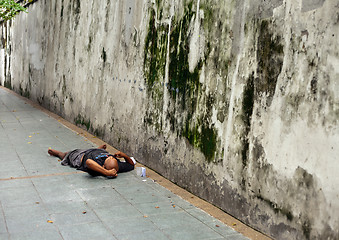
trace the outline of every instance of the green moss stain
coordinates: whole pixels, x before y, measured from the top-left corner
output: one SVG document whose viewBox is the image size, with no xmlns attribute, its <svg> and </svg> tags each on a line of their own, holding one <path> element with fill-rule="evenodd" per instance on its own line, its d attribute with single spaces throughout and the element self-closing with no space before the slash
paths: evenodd
<svg viewBox="0 0 339 240">
<path fill-rule="evenodd" d="M 200 72 L 202 65 L 201 60 L 192 74 L 189 70 L 188 56 L 189 50 L 189 26 L 193 16 L 192 7 L 192 1 L 186 8 L 184 16 L 176 22 L 174 22 L 171 30 L 170 45 L 171 46 L 170 53 L 169 76 L 169 86 L 171 90 L 171 96 L 175 99 L 179 94 L 183 97 L 191 95 L 195 90 L 199 90 L 200 86 L 199 80 Z"/>
<path fill-rule="evenodd" d="M 267 20 L 262 20 L 259 30 L 258 45 L 257 55 L 258 67 L 257 71 L 258 75 L 258 81 L 256 86 L 259 98 L 261 96 L 260 93 L 265 93 L 269 95 L 267 103 L 269 107 L 274 95 L 278 77 L 281 71 L 283 63 L 283 45 L 280 43 L 282 39 L 278 36 L 274 37 L 270 30 L 270 22 Z"/>
<path fill-rule="evenodd" d="M 12 89 L 11 78 L 10 73 L 7 74 L 6 70 L 4 73 L 5 80 L 4 81 L 4 87 L 11 89 Z M 4 60 L 4 69 L 7 69 L 7 65 L 11 66 L 10 65 L 10 61 L 8 64 L 7 57 L 5 57 Z"/>
<path fill-rule="evenodd" d="M 66 94 L 66 88 L 67 90 L 66 83 L 66 77 L 67 76 L 63 75 L 62 84 L 62 95 L 65 96 Z"/>
<path fill-rule="evenodd" d="M 30 97 L 30 93 L 28 89 L 27 88 L 25 89 L 22 88 L 20 84 L 19 89 L 19 94 L 24 97 L 29 98 Z"/>
<path fill-rule="evenodd" d="M 200 137 L 200 145 L 198 146 L 201 150 L 203 154 L 204 154 L 208 161 L 212 161 L 214 158 L 215 153 L 217 144 L 217 137 L 215 129 L 212 127 L 211 127 L 204 125 L 203 124 Z"/>
<path fill-rule="evenodd" d="M 166 59 L 167 49 L 167 43 L 168 25 L 156 25 L 156 18 L 155 10 L 152 8 L 149 13 L 150 15 L 149 20 L 148 33 L 145 40 L 144 59 L 144 71 L 146 79 L 148 90 L 151 90 L 154 84 L 160 81 L 162 81 L 165 74 Z"/>
<path fill-rule="evenodd" d="M 162 114 L 166 114 L 166 119 L 170 126 L 170 130 L 178 136 L 186 138 L 190 144 L 201 151 L 204 155 L 207 161 L 213 161 L 217 150 L 218 140 L 216 128 L 211 123 L 211 107 L 214 103 L 215 99 L 212 95 L 206 96 L 202 95 L 204 90 L 202 85 L 199 81 L 202 67 L 206 63 L 206 59 L 201 59 L 193 71 L 189 71 L 189 51 L 190 31 L 189 27 L 196 13 L 193 11 L 197 8 L 193 6 L 194 1 L 187 1 L 182 16 L 177 15 L 172 18 L 169 48 L 168 47 L 168 25 L 161 24 L 164 9 L 160 5 L 162 4 L 160 0 L 156 0 L 156 9 L 151 8 L 149 11 L 149 18 L 148 31 L 145 41 L 144 70 L 147 93 L 150 98 L 150 105 L 144 119 L 145 126 L 152 126 L 160 133 L 164 123 L 162 122 L 163 116 Z M 164 91 L 168 91 L 170 97 L 170 101 L 165 103 L 170 105 L 167 112 L 163 113 L 164 95 Z M 167 61 L 167 52 L 169 52 L 168 84 L 164 85 L 165 68 Z M 197 109 L 206 109 L 203 111 L 197 111 Z M 179 114 L 182 119 L 177 119 Z"/>
<path fill-rule="evenodd" d="M 147 35 L 145 39 L 144 58 L 144 69 L 145 81 L 147 88 L 148 96 L 153 100 L 149 107 L 147 108 L 146 115 L 144 118 L 145 125 L 151 125 L 155 127 L 158 132 L 162 132 L 162 117 L 161 117 L 163 106 L 163 84 L 165 73 L 167 51 L 167 47 L 168 25 L 163 24 L 159 24 L 159 19 L 155 18 L 160 15 L 152 8 L 149 11 L 149 18 L 148 31 Z"/>
<path fill-rule="evenodd" d="M 91 129 L 92 125 L 91 127 L 91 123 L 89 119 L 85 119 L 81 114 L 77 114 L 79 115 L 74 119 L 74 121 L 77 126 L 81 126 L 86 128 L 87 131 Z"/>
<path fill-rule="evenodd" d="M 7 89 L 12 89 L 11 81 L 10 78 L 6 78 L 4 82 L 4 87 L 9 88 Z"/>
<path fill-rule="evenodd" d="M 99 127 L 99 128 L 94 129 L 94 131 L 93 131 L 95 136 L 99 137 L 103 137 L 105 133 L 105 128 L 103 128 Z"/>
<path fill-rule="evenodd" d="M 204 61 L 200 60 L 193 72 L 189 72 L 189 61 L 188 63 L 190 33 L 189 28 L 191 22 L 195 14 L 193 11 L 193 1 L 190 1 L 187 5 L 183 17 L 173 24 L 170 40 L 170 45 L 169 84 L 170 93 L 173 100 L 180 104 L 181 110 L 187 114 L 183 124 L 172 120 L 173 129 L 177 129 L 178 135 L 184 137 L 195 147 L 199 149 L 204 155 L 207 161 L 213 161 L 217 147 L 217 134 L 215 128 L 210 125 L 211 107 L 214 102 L 214 98 L 210 95 L 206 97 L 204 101 L 200 99 L 203 90 L 200 81 L 199 83 L 200 74 Z M 200 104 L 205 105 L 206 113 L 197 113 L 197 106 Z"/>
<path fill-rule="evenodd" d="M 90 132 L 97 137 L 103 138 L 105 134 L 106 128 L 105 126 L 100 126 L 96 128 L 94 127 L 93 126 L 90 120 L 91 119 L 87 119 L 80 114 L 77 114 L 79 115 L 75 118 L 74 119 L 74 123 L 78 126 L 84 128 L 89 132 Z M 112 130 L 111 128 L 110 130 Z"/>
<path fill-rule="evenodd" d="M 226 118 L 228 111 L 229 98 L 230 94 L 229 93 L 230 89 L 228 86 L 228 79 L 229 67 L 231 64 L 231 60 L 232 56 L 228 50 L 231 49 L 232 43 L 229 25 L 227 23 L 227 19 L 231 16 L 228 11 L 228 8 L 221 8 L 212 1 L 211 0 L 207 0 L 200 3 L 200 9 L 203 13 L 203 18 L 200 23 L 203 28 L 205 39 L 204 57 L 203 59 L 204 63 L 208 69 L 216 69 L 219 79 L 214 90 L 215 100 L 215 106 L 217 113 L 217 118 L 222 124 Z"/>
<path fill-rule="evenodd" d="M 200 120 L 197 122 L 193 122 L 195 123 L 191 124 L 187 121 L 182 131 L 182 136 L 183 136 L 188 140 L 191 145 L 201 150 L 201 151 L 209 162 L 213 161 L 214 159 L 217 146 L 217 133 L 214 127 L 209 127 L 207 122 L 203 123 L 199 122 L 202 121 Z"/>
<path fill-rule="evenodd" d="M 204 11 L 204 18 L 203 23 L 204 29 L 211 30 L 211 28 L 210 28 L 215 20 L 215 15 L 212 2 L 204 1 L 205 2 L 201 3 L 200 8 L 201 9 Z"/>
</svg>

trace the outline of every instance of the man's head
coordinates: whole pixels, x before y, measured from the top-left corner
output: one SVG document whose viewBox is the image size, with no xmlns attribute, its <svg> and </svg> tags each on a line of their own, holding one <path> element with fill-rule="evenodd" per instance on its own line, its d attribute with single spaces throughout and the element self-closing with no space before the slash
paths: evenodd
<svg viewBox="0 0 339 240">
<path fill-rule="evenodd" d="M 108 170 L 110 170 L 114 168 L 117 172 L 119 169 L 118 163 L 117 161 L 114 157 L 110 156 L 105 160 L 104 164 L 104 168 Z"/>
</svg>

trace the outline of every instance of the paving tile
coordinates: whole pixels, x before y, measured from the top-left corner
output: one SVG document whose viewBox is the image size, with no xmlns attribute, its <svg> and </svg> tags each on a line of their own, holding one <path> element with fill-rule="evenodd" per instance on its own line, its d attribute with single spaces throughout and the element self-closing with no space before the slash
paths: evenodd
<svg viewBox="0 0 339 240">
<path fill-rule="evenodd" d="M 27 168 L 32 168 L 41 166 L 45 166 L 47 167 L 52 165 L 61 164 L 58 162 L 58 158 L 50 158 L 47 153 L 47 150 L 46 152 L 39 154 L 41 153 L 29 154 L 18 154 L 19 157 L 21 161 L 25 166 Z"/>
<path fill-rule="evenodd" d="M 180 227 L 164 229 L 163 232 L 168 235 L 169 235 L 171 239 L 191 240 L 192 239 L 201 239 L 205 240 L 210 239 L 218 239 L 222 238 L 222 236 L 210 228 L 209 228 L 201 223 L 200 224 L 184 225 Z"/>
<path fill-rule="evenodd" d="M 74 200 L 62 201 L 56 202 L 52 202 L 44 203 L 44 205 L 48 214 L 57 214 L 73 212 L 77 213 L 81 213 L 89 211 L 89 209 L 90 209 L 86 203 L 79 198 L 79 199 Z"/>
<path fill-rule="evenodd" d="M 36 156 L 40 156 L 46 153 L 46 151 L 43 151 L 35 142 L 25 140 L 21 142 L 23 143 L 15 146 L 15 150 L 19 156 L 23 154 L 32 153 L 36 154 Z"/>
<path fill-rule="evenodd" d="M 153 215 L 148 216 L 149 219 L 156 225 L 161 229 L 165 229 L 172 228 L 172 229 L 177 228 L 181 228 L 188 227 L 194 225 L 201 225 L 201 222 L 195 218 L 192 218 L 188 213 L 184 212 L 177 212 L 173 213 L 169 213 Z"/>
<path fill-rule="evenodd" d="M 22 161 L 21 163 L 20 159 L 15 152 L 8 152 L 3 155 L 5 156 L 1 156 L 2 161 L 6 161 L 6 163 L 2 170 L 6 170 L 7 167 L 9 167 L 13 168 L 22 166 Z"/>
<path fill-rule="evenodd" d="M 9 110 L 6 106 L 1 100 L 1 97 L 0 99 L 0 112 L 2 112 L 9 111 Z"/>
<path fill-rule="evenodd" d="M 124 204 L 126 200 L 119 194 L 116 192 L 110 187 L 99 187 L 101 188 L 79 189 L 77 191 L 78 193 L 85 202 L 90 206 L 94 208 L 99 207 L 107 207 L 118 206 Z"/>
<path fill-rule="evenodd" d="M 43 193 L 44 192 L 46 193 L 55 191 L 58 188 L 68 187 L 68 184 L 66 180 L 65 181 L 65 176 L 61 175 L 57 176 L 51 176 L 43 178 L 33 178 L 31 179 L 34 185 L 38 191 Z"/>
<path fill-rule="evenodd" d="M 10 131 L 6 131 L 8 141 L 15 147 L 19 146 L 20 145 L 28 142 L 28 138 L 27 140 L 28 135 L 29 134 L 25 133 L 25 130 L 21 130 L 14 129 Z"/>
<path fill-rule="evenodd" d="M 127 200 L 133 204 L 140 203 L 145 203 L 158 202 L 167 201 L 167 197 L 165 197 L 146 184 L 144 184 L 141 182 L 135 182 L 135 184 L 131 185 L 128 187 L 126 187 L 122 185 L 116 185 L 115 188 L 118 192 L 124 196 Z"/>
<path fill-rule="evenodd" d="M 50 224 L 47 222 L 50 218 L 43 206 L 40 204 L 35 204 L 33 205 L 27 206 L 8 207 L 3 209 L 5 214 L 8 231 L 10 234 L 18 232 L 24 232 L 37 231 L 40 229 L 48 228 Z"/>
<path fill-rule="evenodd" d="M 108 224 L 112 222 L 116 222 L 121 220 L 133 218 L 138 217 L 142 217 L 145 215 L 142 213 L 136 208 L 132 205 L 128 203 L 124 202 L 123 202 L 117 206 L 111 205 L 113 206 L 103 207 L 96 207 L 94 210 L 99 218 L 104 222 Z"/>
<path fill-rule="evenodd" d="M 50 215 L 50 219 L 52 220 L 55 225 L 59 226 L 77 224 L 89 223 L 100 222 L 100 220 L 94 212 L 88 209 L 85 211 L 78 211 L 72 210 L 67 212 L 59 213 L 54 213 Z"/>
<path fill-rule="evenodd" d="M 134 204 L 134 205 L 139 211 L 145 215 L 149 216 L 159 214 L 169 214 L 183 211 L 182 209 L 178 207 L 173 203 L 169 200 L 167 201 L 160 202 L 144 203 Z"/>
<path fill-rule="evenodd" d="M 65 181 L 64 176 L 52 176 L 54 177 L 38 178 L 32 179 L 32 181 L 36 188 L 41 198 L 44 203 L 55 202 L 66 201 L 75 200 L 79 199 L 79 196 L 75 189 L 68 185 L 69 184 Z"/>
<path fill-rule="evenodd" d="M 223 236 L 231 236 L 239 234 L 235 230 L 228 226 L 227 226 L 218 220 L 214 218 L 200 209 L 196 208 L 194 208 L 186 210 L 189 214 L 196 218 L 215 231 L 219 233 Z"/>
<path fill-rule="evenodd" d="M 33 185 L 30 179 L 12 179 L 8 180 L 0 180 L 0 190 L 3 189 L 9 189 L 13 188 L 24 187 L 28 186 L 29 187 L 33 187 Z"/>
<path fill-rule="evenodd" d="M 122 193 L 126 191 L 127 192 L 132 192 L 137 189 L 140 188 L 140 184 L 145 184 L 138 181 L 138 180 L 135 176 L 135 174 L 133 174 L 135 170 L 132 170 L 134 171 L 123 173 L 119 173 L 117 178 L 113 179 L 112 178 L 110 182 L 107 183 L 111 184 L 111 186 L 119 192 Z"/>
<path fill-rule="evenodd" d="M 52 160 L 57 160 L 57 158 L 53 156 L 50 156 L 47 152 L 49 148 L 58 150 L 62 152 L 67 152 L 71 149 L 69 147 L 65 145 L 58 139 L 53 137 L 49 141 L 44 144 L 40 144 L 40 147 L 42 147 L 44 153 L 47 153 L 48 158 L 45 159 Z"/>
<path fill-rule="evenodd" d="M 0 191 L 0 200 L 2 203 L 3 208 L 7 207 L 12 207 L 26 205 L 33 205 L 35 202 L 40 201 L 40 198 L 34 187 L 35 186 L 29 185 L 28 186 L 24 186 L 8 188 L 1 188 Z"/>
<path fill-rule="evenodd" d="M 78 240 L 91 239 L 108 239 L 112 240 L 117 239 L 112 234 L 103 224 L 96 222 L 94 223 L 90 223 L 75 225 L 68 225 L 60 226 L 59 229 L 62 236 L 64 240 L 75 240 L 80 239 Z"/>
<path fill-rule="evenodd" d="M 8 141 L 7 135 L 3 133 L 0 133 L 0 139 L 1 148 L 2 148 L 4 149 L 0 149 L 1 150 L 8 149 L 8 147 L 12 147 L 12 143 Z M 0 127 L 0 132 L 2 131 L 1 126 Z"/>
<path fill-rule="evenodd" d="M 7 228 L 5 220 L 2 209 L 1 205 L 1 201 L 0 204 L 0 234 L 8 233 L 7 232 Z"/>
<path fill-rule="evenodd" d="M 9 239 L 9 234 L 5 233 L 0 233 L 0 239 L 3 240 L 9 240 L 10 238 Z"/>
<path fill-rule="evenodd" d="M 78 189 L 77 191 L 82 198 L 82 199 L 86 201 L 91 200 L 95 200 L 98 198 L 103 197 L 111 199 L 112 201 L 117 200 L 121 200 L 121 196 L 116 190 L 109 186 L 99 186 L 96 188 L 86 188 Z"/>
<path fill-rule="evenodd" d="M 39 131 L 41 128 L 41 126 L 35 122 L 37 120 L 31 120 L 29 121 L 20 121 L 21 124 L 23 128 L 27 130 L 28 131 Z"/>
<path fill-rule="evenodd" d="M 78 194 L 72 189 L 67 189 L 69 188 L 63 189 L 58 187 L 57 189 L 56 187 L 52 189 L 54 190 L 47 193 L 46 192 L 40 193 L 40 196 L 43 202 L 45 203 L 54 202 L 67 201 L 71 201 L 75 200 L 79 198 Z"/>
<path fill-rule="evenodd" d="M 69 146 L 68 150 L 79 149 L 87 149 L 94 148 L 97 146 L 92 146 L 94 145 L 84 140 L 81 140 L 83 139 L 76 141 L 78 142 L 72 141 L 61 139 L 61 142 L 67 146 Z"/>
<path fill-rule="evenodd" d="M 9 207 L 3 207 L 4 216 L 5 216 L 8 227 L 10 228 L 10 222 L 21 221 L 26 222 L 31 222 L 41 218 L 41 216 L 45 222 L 45 220 L 49 220 L 49 216 L 43 204 L 37 202 L 33 205 L 29 205 Z"/>
<path fill-rule="evenodd" d="M 24 129 L 20 122 L 19 121 L 15 122 L 5 122 L 0 120 L 1 126 L 2 126 L 4 130 L 3 133 L 7 133 L 5 134 L 12 133 L 20 133 L 20 131 L 24 130 Z"/>
<path fill-rule="evenodd" d="M 78 171 L 76 169 L 68 167 L 69 166 L 62 166 L 62 169 L 69 169 L 73 171 L 77 172 L 77 174 L 75 174 L 64 176 L 66 182 L 75 189 L 86 189 L 95 188 L 106 187 L 110 187 L 110 182 L 114 179 L 109 179 L 105 177 L 93 177 L 88 174 L 84 172 Z"/>
<path fill-rule="evenodd" d="M 2 179 L 6 178 L 23 177 L 27 176 L 27 173 L 25 169 L 20 162 L 16 162 L 14 163 L 9 163 L 5 168 L 1 168 L 0 171 L 0 178 Z"/>
<path fill-rule="evenodd" d="M 139 192 L 135 195 L 124 195 L 128 201 L 132 203 L 132 204 L 143 203 L 151 203 L 167 201 L 167 198 L 158 194 L 150 192 L 144 191 L 140 192 Z"/>
<path fill-rule="evenodd" d="M 18 121 L 15 115 L 11 112 L 2 112 L 1 116 L 0 117 L 0 121 L 4 123 L 17 123 Z"/>
<path fill-rule="evenodd" d="M 118 238 L 120 240 L 166 240 L 171 239 L 161 231 L 160 230 L 156 230 L 150 231 L 147 230 L 143 232 L 138 232 L 137 234 L 133 233 L 123 235 L 119 235 Z"/>
<path fill-rule="evenodd" d="M 27 175 L 32 176 L 43 175 L 58 174 L 58 173 L 73 172 L 68 168 L 64 170 L 59 168 L 59 166 L 57 167 L 53 165 L 49 166 L 43 165 L 45 166 L 41 166 L 35 167 L 30 166 L 25 170 L 27 171 Z"/>
<path fill-rule="evenodd" d="M 146 217 L 141 216 L 143 217 L 137 217 L 125 219 L 119 219 L 115 221 L 113 219 L 108 226 L 116 237 L 119 239 L 122 236 L 133 233 L 138 235 L 139 233 L 147 231 L 155 231 L 159 230 L 153 223 L 151 220 Z"/>
<path fill-rule="evenodd" d="M 7 142 L 7 139 L 5 139 L 7 136 L 5 132 L 5 129 L 1 123 L 1 120 L 0 122 L 0 134 L 1 140 L 6 140 Z"/>
<path fill-rule="evenodd" d="M 17 232 L 10 235 L 12 237 L 9 239 L 14 240 L 30 240 L 34 239 L 39 240 L 62 240 L 62 237 L 59 232 L 56 228 L 52 226 L 48 226 L 40 229 L 39 227 L 37 230 L 31 231 Z"/>
<path fill-rule="evenodd" d="M 125 196 L 133 196 L 134 193 L 138 196 L 146 192 L 150 193 L 152 190 L 154 193 L 154 189 L 151 188 L 139 182 L 133 181 L 122 181 L 118 178 L 123 174 L 120 174 L 117 179 L 114 179 L 114 188 L 116 191 Z"/>
<path fill-rule="evenodd" d="M 169 195 L 171 202 L 177 206 L 178 207 L 186 210 L 191 209 L 197 208 L 194 205 L 188 202 L 180 197 L 175 195 L 173 196 L 174 195 Z"/>
<path fill-rule="evenodd" d="M 62 166 L 60 162 L 59 163 L 58 158 L 48 156 L 48 155 L 49 154 L 45 153 L 40 156 L 22 155 L 21 154 L 20 158 L 29 176 L 49 174 L 62 173 L 70 172 L 74 172 L 77 170 L 68 167 Z"/>
<path fill-rule="evenodd" d="M 24 111 L 19 111 L 13 112 L 13 114 L 16 118 L 17 119 L 21 122 L 21 121 L 30 120 L 30 119 L 35 120 L 30 114 L 30 111 L 28 110 Z"/>
</svg>

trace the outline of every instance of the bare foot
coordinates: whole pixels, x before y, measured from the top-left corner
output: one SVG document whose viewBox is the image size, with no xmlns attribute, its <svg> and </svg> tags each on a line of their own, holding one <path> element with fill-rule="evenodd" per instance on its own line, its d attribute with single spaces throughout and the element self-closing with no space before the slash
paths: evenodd
<svg viewBox="0 0 339 240">
<path fill-rule="evenodd" d="M 102 149 L 106 149 L 107 147 L 107 145 L 105 144 L 101 145 L 97 148 Z"/>
<path fill-rule="evenodd" d="M 65 156 L 66 156 L 67 152 L 66 153 L 58 151 L 59 150 L 49 149 L 48 152 L 50 155 L 55 156 L 61 159 L 62 161 Z"/>
</svg>

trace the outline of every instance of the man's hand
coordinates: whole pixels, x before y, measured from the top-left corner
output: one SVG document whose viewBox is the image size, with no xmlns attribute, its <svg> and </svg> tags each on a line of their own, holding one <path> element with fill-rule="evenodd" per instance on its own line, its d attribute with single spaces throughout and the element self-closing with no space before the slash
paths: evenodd
<svg viewBox="0 0 339 240">
<path fill-rule="evenodd" d="M 117 176 L 117 172 L 116 169 L 113 168 L 109 170 L 101 166 L 96 162 L 91 159 L 87 159 L 86 162 L 87 167 L 92 170 L 97 172 L 105 176 L 110 176 L 115 177 Z"/>
<path fill-rule="evenodd" d="M 124 158 L 128 157 L 126 154 L 120 151 L 117 152 L 117 153 L 112 156 L 119 158 Z"/>
<path fill-rule="evenodd" d="M 131 158 L 126 154 L 120 151 L 117 152 L 117 153 L 112 156 L 119 158 L 124 158 L 126 162 L 132 165 L 133 166 L 135 165 Z"/>
<path fill-rule="evenodd" d="M 117 173 L 116 169 L 112 168 L 114 169 L 108 170 L 107 171 L 107 176 L 117 177 Z"/>
</svg>

